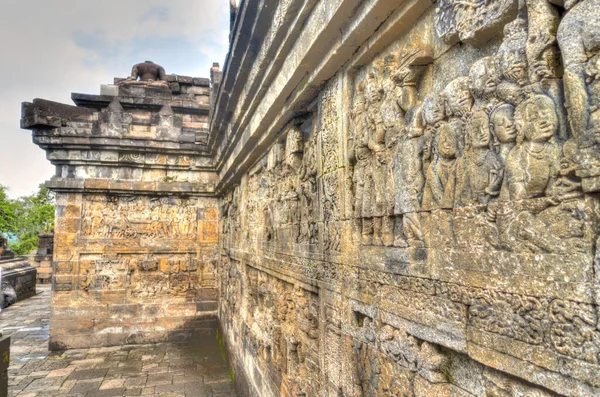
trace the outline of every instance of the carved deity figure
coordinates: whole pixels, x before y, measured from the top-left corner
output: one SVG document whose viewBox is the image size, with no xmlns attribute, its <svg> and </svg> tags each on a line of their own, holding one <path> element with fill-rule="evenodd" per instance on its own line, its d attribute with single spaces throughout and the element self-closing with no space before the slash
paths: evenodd
<svg viewBox="0 0 600 397">
<path fill-rule="evenodd" d="M 128 80 L 137 80 L 145 82 L 152 81 L 166 81 L 166 75 L 165 71 L 163 67 L 154 63 L 151 61 L 145 61 L 145 62 L 134 65 L 132 69 L 131 74 L 128 78 Z"/>
</svg>

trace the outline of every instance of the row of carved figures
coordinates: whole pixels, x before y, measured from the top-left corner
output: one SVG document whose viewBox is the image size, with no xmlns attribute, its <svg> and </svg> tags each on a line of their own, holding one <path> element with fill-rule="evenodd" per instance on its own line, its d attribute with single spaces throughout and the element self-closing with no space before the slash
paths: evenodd
<svg viewBox="0 0 600 397">
<path fill-rule="evenodd" d="M 363 244 L 407 246 L 423 244 L 425 240 L 421 213 L 472 206 L 479 207 L 488 222 L 496 222 L 498 212 L 515 212 L 510 220 L 527 217 L 526 223 L 536 229 L 544 226 L 534 218 L 546 209 L 584 198 L 580 179 L 577 174 L 580 139 L 571 135 L 561 97 L 560 80 L 550 78 L 534 81 L 530 79 L 525 48 L 527 40 L 526 22 L 518 18 L 505 26 L 503 42 L 495 55 L 482 58 L 473 64 L 468 75 L 454 79 L 439 93 L 419 100 L 419 83 L 426 66 L 419 65 L 419 53 L 393 55 L 368 66 L 364 78 L 358 79 L 353 99 L 349 143 L 349 160 L 353 166 L 354 216 L 362 222 L 361 231 Z M 524 200 L 533 200 L 535 209 L 506 209 Z M 452 233 L 452 221 L 448 220 L 447 230 Z M 598 75 L 588 72 L 588 78 L 597 79 Z M 517 236 L 503 236 L 510 240 Z"/>
</svg>

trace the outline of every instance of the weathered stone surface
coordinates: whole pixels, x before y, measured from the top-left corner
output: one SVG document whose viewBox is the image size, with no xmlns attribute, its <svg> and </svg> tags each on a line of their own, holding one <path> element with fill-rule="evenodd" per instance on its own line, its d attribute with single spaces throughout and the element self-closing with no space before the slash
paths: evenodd
<svg viewBox="0 0 600 397">
<path fill-rule="evenodd" d="M 77 346 L 115 341 L 178 340 L 219 317 L 241 389 L 247 396 L 544 396 L 548 395 L 587 396 L 600 394 L 600 351 L 598 255 L 600 216 L 599 86 L 600 21 L 598 0 L 560 1 L 533 0 L 463 1 L 266 0 L 232 5 L 231 44 L 224 71 L 213 65 L 210 91 L 204 81 L 184 76 L 169 77 L 169 85 L 121 84 L 120 97 L 74 95 L 74 109 L 40 103 L 24 104 L 23 127 L 34 128 L 34 139 L 57 165 L 57 177 L 48 185 L 58 191 L 55 296 L 57 331 L 51 335 Z M 79 312 L 80 329 L 95 329 L 90 335 L 74 332 L 67 321 Z M 85 106 L 96 110 L 88 112 L 73 110 Z M 95 309 L 87 313 L 82 302 Z"/>
<path fill-rule="evenodd" d="M 57 175 L 46 185 L 56 192 L 57 201 L 54 242 L 53 314 L 49 348 L 58 349 L 178 340 L 216 329 L 216 308 L 202 303 L 215 303 L 215 269 L 218 235 L 218 203 L 213 194 L 216 175 L 196 141 L 196 132 L 207 124 L 207 114 L 199 112 L 198 102 L 178 96 L 169 89 L 157 64 L 148 69 L 144 64 L 134 67 L 142 81 L 126 80 L 119 83 L 119 95 L 110 97 L 76 94 L 72 97 L 78 106 L 56 105 L 38 101 L 24 106 L 24 118 L 31 112 L 59 122 L 39 127 L 39 122 L 23 124 L 33 129 L 34 141 L 48 152 L 49 159 L 57 164 Z"/>
<path fill-rule="evenodd" d="M 455 1 L 389 3 L 368 0 L 355 10 L 353 1 L 311 2 L 312 12 L 304 16 L 300 2 L 281 2 L 272 16 L 251 5 L 238 14 L 231 51 L 213 113 L 209 142 L 217 145 L 217 164 L 222 164 L 216 191 L 224 196 L 221 203 L 220 319 L 230 349 L 250 395 L 439 396 L 600 395 L 600 345 L 596 246 L 600 214 L 597 143 L 593 139 L 597 97 L 598 19 L 595 0 L 567 3 L 510 0 L 484 3 Z M 264 38 L 252 28 L 264 18 L 271 18 L 271 32 Z M 287 33 L 300 21 L 294 45 L 287 45 Z M 262 37 L 258 51 L 248 43 Z M 299 20 L 286 20 L 290 8 Z M 250 53 L 258 55 L 245 66 Z"/>
<path fill-rule="evenodd" d="M 40 286 L 38 295 L 8 308 L 2 314 L 0 328 L 4 329 L 5 337 L 12 340 L 12 351 L 10 357 L 3 354 L 8 346 L 5 340 L 0 339 L 0 382 L 8 380 L 8 392 L 0 390 L 0 395 L 10 397 L 24 396 L 33 397 L 64 396 L 68 397 L 99 396 L 131 396 L 150 395 L 169 396 L 171 392 L 178 396 L 192 397 L 209 396 L 244 396 L 235 392 L 228 370 L 227 362 L 223 360 L 223 351 L 217 340 L 214 329 L 210 333 L 194 335 L 193 340 L 182 343 L 164 343 L 127 345 L 48 352 L 48 333 L 52 295 L 48 285 Z M 9 377 L 3 379 L 1 375 L 8 368 Z"/>
<path fill-rule="evenodd" d="M 18 301 L 23 300 L 35 295 L 36 291 L 36 269 L 30 265 L 25 256 L 11 259 L 0 259 L 0 310 L 5 307 L 12 305 Z"/>
</svg>

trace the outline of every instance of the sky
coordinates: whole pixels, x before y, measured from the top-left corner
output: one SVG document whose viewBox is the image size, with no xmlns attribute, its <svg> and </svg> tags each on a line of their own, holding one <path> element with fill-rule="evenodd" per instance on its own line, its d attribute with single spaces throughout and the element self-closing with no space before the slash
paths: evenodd
<svg viewBox="0 0 600 397">
<path fill-rule="evenodd" d="M 168 74 L 172 73 L 197 77 L 208 77 L 213 62 L 219 62 L 222 68 L 228 46 L 229 0 L 1 0 L 0 23 L 0 76 L 4 76 L 0 85 L 0 184 L 8 188 L 8 195 L 13 198 L 33 193 L 40 184 L 52 177 L 55 168 L 46 159 L 44 151 L 32 143 L 31 132 L 19 128 L 21 102 L 40 98 L 71 104 L 71 92 L 99 94 L 100 84 L 111 84 L 114 77 L 127 77 L 135 63 L 151 60 L 163 66 Z"/>
</svg>

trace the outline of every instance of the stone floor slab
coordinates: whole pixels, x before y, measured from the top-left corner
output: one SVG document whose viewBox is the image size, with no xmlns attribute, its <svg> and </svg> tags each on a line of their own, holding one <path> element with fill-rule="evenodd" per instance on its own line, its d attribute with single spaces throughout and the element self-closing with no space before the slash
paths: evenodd
<svg viewBox="0 0 600 397">
<path fill-rule="evenodd" d="M 11 337 L 11 361 L 9 369 L 9 397 L 44 397 L 48 396 L 85 397 L 149 396 L 160 397 L 196 397 L 237 396 L 228 378 L 228 369 L 221 357 L 217 342 L 213 339 L 184 343 L 167 343 L 118 346 L 50 352 L 48 346 L 51 292 L 48 285 L 38 285 L 38 295 L 9 307 L 0 313 L 0 330 Z"/>
</svg>

